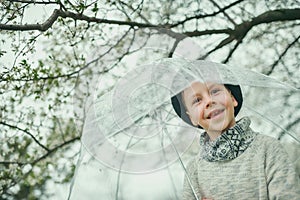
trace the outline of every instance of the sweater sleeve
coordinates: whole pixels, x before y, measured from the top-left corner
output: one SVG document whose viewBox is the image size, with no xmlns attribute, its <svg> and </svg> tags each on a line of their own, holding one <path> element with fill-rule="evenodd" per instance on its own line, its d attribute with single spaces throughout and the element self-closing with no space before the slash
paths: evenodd
<svg viewBox="0 0 300 200">
<path fill-rule="evenodd" d="M 299 175 L 295 172 L 295 167 L 292 163 L 288 155 L 278 140 L 272 140 L 267 149 L 266 156 L 266 175 L 267 183 L 269 198 L 271 200 L 279 200 L 290 199 L 296 200 L 300 199 L 300 190 Z"/>
<path fill-rule="evenodd" d="M 196 159 L 194 159 L 188 164 L 184 179 L 183 188 L 183 195 L 182 199 L 185 200 L 197 200 L 197 198 L 200 200 L 201 198 L 199 190 L 198 177 L 197 168 Z M 196 194 L 197 196 L 197 197 L 195 196 Z"/>
</svg>

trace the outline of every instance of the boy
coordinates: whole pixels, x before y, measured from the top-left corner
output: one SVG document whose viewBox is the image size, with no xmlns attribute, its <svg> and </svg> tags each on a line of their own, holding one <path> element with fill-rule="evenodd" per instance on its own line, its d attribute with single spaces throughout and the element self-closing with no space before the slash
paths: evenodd
<svg viewBox="0 0 300 200">
<path fill-rule="evenodd" d="M 187 88 L 172 98 L 172 105 L 178 115 L 187 123 L 195 127 L 202 128 L 206 131 L 200 135 L 200 155 L 193 159 L 187 166 L 187 174 L 185 178 L 183 192 L 183 199 L 232 199 L 300 199 L 300 195 L 299 178 L 294 169 L 294 167 L 281 145 L 276 139 L 254 132 L 250 127 L 250 119 L 246 117 L 236 122 L 235 117 L 238 113 L 241 107 L 243 100 L 241 91 L 239 85 L 225 85 L 211 82 L 205 83 L 197 82 L 193 82 Z"/>
</svg>

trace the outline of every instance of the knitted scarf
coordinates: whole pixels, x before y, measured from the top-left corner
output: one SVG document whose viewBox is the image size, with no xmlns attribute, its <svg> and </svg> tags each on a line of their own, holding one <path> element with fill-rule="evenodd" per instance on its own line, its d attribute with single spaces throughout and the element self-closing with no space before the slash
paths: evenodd
<svg viewBox="0 0 300 200">
<path fill-rule="evenodd" d="M 249 118 L 245 117 L 240 120 L 231 128 L 222 133 L 215 141 L 210 141 L 207 133 L 205 131 L 200 137 L 200 144 L 202 148 L 200 155 L 202 158 L 210 162 L 223 161 L 231 160 L 237 157 L 244 152 L 253 140 L 258 133 L 253 132 L 251 128 L 249 127 L 251 122 Z"/>
</svg>

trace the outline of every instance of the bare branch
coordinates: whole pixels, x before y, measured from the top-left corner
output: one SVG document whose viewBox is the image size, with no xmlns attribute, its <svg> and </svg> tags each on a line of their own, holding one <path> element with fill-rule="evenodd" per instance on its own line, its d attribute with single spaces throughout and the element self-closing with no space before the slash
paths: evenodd
<svg viewBox="0 0 300 200">
<path fill-rule="evenodd" d="M 111 20 L 106 19 L 102 19 L 94 17 L 89 17 L 85 15 L 78 14 L 67 11 L 63 11 L 59 10 L 59 16 L 63 18 L 71 18 L 75 20 L 80 20 L 88 22 L 109 24 L 120 25 L 124 25 L 133 27 L 136 26 L 141 28 L 145 28 L 150 27 L 148 28 L 154 27 L 158 27 L 160 26 L 149 24 L 141 23 L 129 21 Z"/>
<path fill-rule="evenodd" d="M 219 43 L 215 48 L 211 50 L 203 56 L 202 56 L 199 58 L 197 59 L 205 59 L 208 55 L 217 50 L 230 43 L 235 39 L 233 36 L 230 36 L 226 38 Z"/>
<path fill-rule="evenodd" d="M 74 142 L 80 139 L 80 138 L 81 137 L 77 136 L 58 145 L 52 149 L 50 149 L 47 153 L 33 161 L 28 163 L 24 163 L 16 161 L 1 161 L 0 164 L 6 165 L 9 164 L 18 164 L 22 166 L 26 164 L 31 164 L 32 166 L 45 159 L 49 156 L 54 153 L 58 150 L 65 147 L 66 146 L 73 143 Z M 4 189 L 6 190 L 12 187 L 17 184 L 20 180 L 24 179 L 30 174 L 33 169 L 33 166 L 27 173 L 22 176 L 21 176 L 14 180 L 13 181 L 9 186 Z M 3 194 L 3 193 L 3 191 L 1 191 L 0 190 L 1 194 Z"/>
<path fill-rule="evenodd" d="M 0 161 L 0 165 L 12 165 L 10 164 L 22 166 L 26 164 L 27 164 L 29 163 L 14 161 Z"/>
<path fill-rule="evenodd" d="M 196 31 L 183 33 L 185 34 L 192 37 L 210 34 L 219 34 L 223 33 L 228 34 L 234 36 L 234 39 L 241 40 L 244 38 L 251 28 L 257 25 L 264 23 L 269 23 L 279 21 L 295 20 L 300 19 L 300 9 L 284 9 L 280 10 L 275 10 L 266 12 L 254 18 L 250 21 L 246 21 L 241 23 L 236 26 L 235 26 L 234 30 L 228 29 L 214 30 Z"/>
<path fill-rule="evenodd" d="M 31 4 L 38 5 L 59 5 L 60 7 L 61 8 L 65 10 L 66 10 L 66 7 L 59 1 L 43 1 L 27 0 L 8 0 L 9 2 L 16 3 L 21 3 L 29 5 Z"/>
<path fill-rule="evenodd" d="M 86 68 L 88 64 L 83 67 L 77 70 L 67 74 L 65 74 L 54 76 L 47 76 L 32 78 L 26 78 L 28 79 L 20 78 L 10 78 L 6 79 L 4 78 L 0 78 L 0 82 L 3 81 L 21 81 L 28 82 L 35 81 L 48 80 L 52 80 L 60 78 L 65 78 L 67 79 L 72 78 L 76 78 L 76 76 L 74 75 L 76 75 L 81 71 Z"/>
<path fill-rule="evenodd" d="M 18 59 L 21 55 L 28 52 L 28 49 L 27 52 L 24 52 L 27 46 L 29 50 L 30 49 L 29 45 L 34 45 L 37 39 L 40 35 L 43 35 L 40 33 L 30 39 L 30 41 L 26 44 L 24 46 L 15 57 L 12 65 L 14 69 L 14 65 L 15 66 Z M 2 80 L 2 76 L 0 80 L 1 82 Z"/>
<path fill-rule="evenodd" d="M 18 25 L 0 24 L 0 30 L 4 30 L 21 31 L 27 31 L 34 30 L 45 31 L 49 29 L 58 18 L 60 15 L 61 10 L 55 9 L 51 16 L 42 24 L 32 24 Z"/>
<path fill-rule="evenodd" d="M 89 17 L 85 15 L 74 13 L 72 12 L 55 9 L 52 15 L 48 19 L 47 21 L 42 24 L 36 24 L 14 25 L 0 24 L 0 29 L 5 30 L 17 30 L 22 31 L 35 30 L 44 31 L 48 30 L 59 17 L 66 18 L 71 18 L 75 20 L 80 20 L 88 22 L 120 25 L 124 25 L 132 27 L 147 28 L 167 28 L 174 27 L 174 25 L 165 25 L 165 27 L 161 25 L 155 25 L 148 23 L 141 23 L 130 21 L 110 20 L 106 19 L 102 19 L 94 17 Z M 253 26 L 264 23 L 268 23 L 272 22 L 279 21 L 293 20 L 300 19 L 300 9 L 283 9 L 279 10 L 275 10 L 266 12 L 252 19 L 252 21 L 244 22 L 236 26 L 233 32 L 229 29 L 225 29 L 221 30 L 227 33 L 231 32 L 234 35 L 235 39 L 240 40 L 245 37 L 248 32 Z M 190 34 L 194 34 L 196 37 L 196 33 L 205 34 L 205 32 L 190 32 Z M 206 30 L 206 34 L 212 34 L 212 32 Z"/>
<path fill-rule="evenodd" d="M 124 7 L 124 3 L 119 3 L 121 4 L 116 4 L 116 5 L 121 12 L 127 17 L 127 19 L 131 20 L 131 18 L 127 12 Z M 119 5 L 120 7 L 121 8 L 118 7 Z"/>
<path fill-rule="evenodd" d="M 142 6 L 143 0 L 136 9 L 131 6 L 133 5 L 130 5 L 120 0 L 118 0 L 119 3 L 124 5 L 128 7 L 128 8 L 132 10 L 132 13 L 136 12 L 136 10 L 140 8 Z M 142 18 L 140 19 L 143 19 L 146 23 L 150 23 L 146 17 L 141 14 L 141 12 L 138 12 L 138 16 Z"/>
<path fill-rule="evenodd" d="M 291 47 L 296 44 L 299 39 L 300 39 L 300 34 L 294 41 L 287 46 L 285 50 L 281 53 L 276 61 L 272 64 L 270 70 L 265 74 L 269 75 L 271 74 L 277 65 L 286 54 Z"/>
<path fill-rule="evenodd" d="M 55 4 L 59 5 L 61 4 L 57 1 L 43 1 L 27 0 L 8 0 L 9 2 L 16 3 L 32 4 L 41 4 L 45 5 L 50 4 Z"/>
<path fill-rule="evenodd" d="M 33 136 L 30 132 L 25 129 L 23 129 L 17 126 L 6 123 L 7 122 L 0 121 L 0 124 L 8 127 L 14 129 L 21 131 L 28 135 L 41 147 L 48 152 L 49 150 L 49 149 L 38 141 L 35 137 L 36 136 Z"/>
<path fill-rule="evenodd" d="M 228 29 L 218 30 L 218 32 L 215 30 L 198 31 L 187 33 L 185 33 L 191 36 L 198 36 L 208 34 L 225 33 L 229 34 L 229 36 L 219 43 L 217 46 L 202 57 L 199 59 L 203 59 L 206 57 L 211 53 L 217 50 L 230 43 L 234 40 L 237 40 L 238 42 L 236 45 L 238 45 L 242 42 L 243 38 L 245 37 L 252 27 L 263 23 L 269 23 L 277 21 L 295 20 L 300 19 L 300 9 L 281 9 L 283 10 L 279 10 L 269 11 L 258 16 L 252 19 L 252 21 L 246 21 L 236 26 L 234 30 Z M 233 52 L 238 47 L 236 46 L 235 46 L 232 52 L 230 52 L 228 59 L 230 58 Z M 227 58 L 226 60 L 223 62 L 227 62 Z"/>
<path fill-rule="evenodd" d="M 235 51 L 239 45 L 240 43 L 241 45 L 242 40 L 238 40 L 235 45 L 230 51 L 227 57 L 226 58 L 223 62 L 223 63 L 227 63 Z"/>
<path fill-rule="evenodd" d="M 62 78 L 67 78 L 65 79 L 73 78 L 77 78 L 77 75 L 82 71 L 86 69 L 92 65 L 92 64 L 97 62 L 98 61 L 104 56 L 107 54 L 118 45 L 119 45 L 122 40 L 124 40 L 124 39 L 132 29 L 133 28 L 129 28 L 116 42 L 116 43 L 109 48 L 109 49 L 99 56 L 96 59 L 92 60 L 83 66 L 76 70 L 67 74 L 65 74 L 54 76 L 47 76 L 32 78 L 26 78 L 28 79 L 20 78 L 10 78 L 6 79 L 1 77 L 0 79 L 0 83 L 2 81 L 21 81 L 28 82 L 35 81 L 52 80 Z M 105 73 L 109 71 L 111 69 L 106 69 L 101 72 L 104 73 Z"/>
<path fill-rule="evenodd" d="M 150 27 L 148 28 L 155 27 L 160 27 L 155 25 L 142 23 L 126 21 L 114 20 L 102 19 L 94 17 L 88 17 L 88 16 L 67 11 L 63 11 L 58 9 L 55 9 L 52 14 L 44 23 L 40 24 L 32 24 L 18 25 L 0 24 L 0 30 L 24 31 L 36 30 L 41 31 L 45 31 L 49 29 L 59 17 L 66 18 L 71 18 L 75 20 L 79 20 L 88 22 L 109 24 L 124 25 L 133 27 L 136 26 L 141 28 L 145 28 Z"/>
<path fill-rule="evenodd" d="M 46 158 L 57 151 L 58 150 L 76 141 L 80 139 L 80 136 L 76 136 L 78 137 L 75 137 L 64 142 L 51 149 L 48 150 L 47 153 L 33 161 L 33 162 L 30 163 L 33 165 L 34 165 L 42 160 Z"/>
<path fill-rule="evenodd" d="M 236 1 L 221 9 L 216 12 L 209 14 L 204 14 L 204 15 L 202 14 L 190 17 L 187 18 L 181 21 L 171 25 L 170 27 L 172 28 L 185 23 L 185 22 L 189 21 L 193 19 L 198 19 L 203 18 L 216 16 L 217 14 L 221 13 L 230 8 L 244 1 L 245 0 L 240 0 Z"/>
<path fill-rule="evenodd" d="M 218 34 L 226 34 L 230 35 L 233 34 L 233 30 L 228 28 L 229 29 L 222 29 L 210 30 L 198 31 L 198 30 L 190 32 L 184 32 L 183 34 L 189 37 L 197 37 L 205 35 Z"/>
<path fill-rule="evenodd" d="M 232 24 L 236 26 L 237 25 L 234 21 L 225 11 L 224 9 L 223 11 L 222 9 L 214 0 L 210 0 L 213 4 L 221 10 L 225 17 L 227 17 L 227 18 Z"/>
<path fill-rule="evenodd" d="M 297 9 L 284 9 L 274 10 L 268 11 L 256 17 L 251 20 L 251 25 L 253 26 L 264 23 L 269 23 L 279 21 L 297 20 L 300 19 L 300 8 L 295 8 Z"/>
</svg>

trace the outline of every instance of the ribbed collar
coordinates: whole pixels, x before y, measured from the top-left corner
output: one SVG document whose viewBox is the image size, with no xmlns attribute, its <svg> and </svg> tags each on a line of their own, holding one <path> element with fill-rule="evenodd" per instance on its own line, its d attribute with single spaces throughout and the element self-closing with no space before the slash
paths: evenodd
<svg viewBox="0 0 300 200">
<path fill-rule="evenodd" d="M 202 158 L 210 162 L 222 161 L 231 160 L 237 157 L 245 151 L 249 145 L 253 140 L 258 133 L 253 132 L 249 126 L 251 122 L 249 118 L 245 117 L 240 120 L 231 128 L 224 132 L 214 141 L 210 141 L 207 133 L 205 131 L 200 137 L 200 144 L 202 148 L 200 155 Z"/>
</svg>

